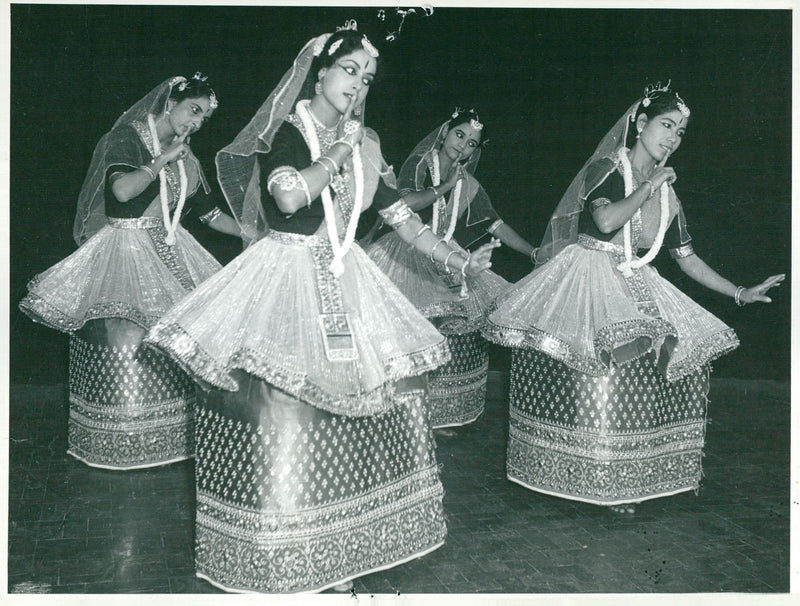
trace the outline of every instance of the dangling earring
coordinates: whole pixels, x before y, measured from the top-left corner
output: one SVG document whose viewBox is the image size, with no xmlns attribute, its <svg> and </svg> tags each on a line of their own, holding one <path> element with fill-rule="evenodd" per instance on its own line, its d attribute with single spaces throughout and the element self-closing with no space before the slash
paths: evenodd
<svg viewBox="0 0 800 606">
<path fill-rule="evenodd" d="M 636 139 L 640 139 L 641 135 L 642 129 L 638 129 L 638 133 L 637 134 Z"/>
<path fill-rule="evenodd" d="M 315 94 L 320 95 L 322 92 L 322 86 L 320 81 L 317 81 L 315 84 Z"/>
<path fill-rule="evenodd" d="M 360 116 L 362 112 L 361 107 L 362 106 L 356 106 L 352 111 L 352 115 L 356 116 Z"/>
</svg>

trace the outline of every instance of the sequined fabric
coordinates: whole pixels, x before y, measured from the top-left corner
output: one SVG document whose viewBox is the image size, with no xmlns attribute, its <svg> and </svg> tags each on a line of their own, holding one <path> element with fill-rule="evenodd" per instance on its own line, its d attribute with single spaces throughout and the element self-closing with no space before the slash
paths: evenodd
<svg viewBox="0 0 800 606">
<path fill-rule="evenodd" d="M 159 465 L 187 458 L 193 455 L 195 386 L 188 376 L 164 356 L 139 346 L 145 330 L 125 320 L 94 320 L 70 337 L 68 453 L 92 466 L 114 469 L 129 469 Z"/>
<path fill-rule="evenodd" d="M 484 336 L 494 342 L 514 348 L 536 349 L 563 362 L 576 371 L 597 376 L 605 376 L 614 365 L 625 364 L 651 352 L 657 352 L 659 365 L 669 381 L 675 381 L 695 372 L 713 360 L 738 346 L 738 340 L 733 330 L 661 277 L 655 269 L 648 265 L 634 271 L 632 276 L 626 279 L 615 267 L 622 258 L 622 248 L 612 243 L 604 243 L 581 235 L 579 243 L 567 247 L 553 259 L 532 272 L 499 297 L 483 331 Z"/>
<path fill-rule="evenodd" d="M 442 493 L 420 380 L 397 387 L 394 406 L 382 414 L 366 417 L 346 417 L 323 411 L 241 371 L 234 371 L 237 391 L 210 390 L 200 397 L 198 414 L 196 567 L 198 575 L 227 590 L 242 592 L 287 592 L 318 591 L 369 572 L 395 565 L 423 554 L 441 545 L 446 533 L 442 509 Z"/>
<path fill-rule="evenodd" d="M 510 422 L 507 467 L 508 478 L 534 490 L 562 497 L 604 505 L 640 501 L 698 488 L 702 473 L 701 463 L 707 410 L 708 367 L 700 367 L 677 381 L 667 381 L 650 356 L 642 357 L 628 364 L 612 368 L 607 376 L 598 377 L 579 372 L 543 353 L 532 349 L 514 349 L 512 356 L 510 395 Z"/>
<path fill-rule="evenodd" d="M 435 428 L 461 425 L 473 422 L 484 412 L 489 359 L 486 342 L 477 331 L 463 335 L 451 335 L 447 337 L 452 356 L 451 361 L 430 373 L 428 377 L 429 386 L 427 402 L 431 425 Z"/>
<path fill-rule="evenodd" d="M 333 413 L 354 416 L 367 416 L 385 412 L 394 400 L 390 397 L 395 380 L 427 373 L 451 359 L 445 339 L 407 300 L 356 244 L 344 258 L 345 272 L 336 280 L 327 268 L 331 248 L 324 236 L 306 236 L 273 230 L 181 301 L 154 326 L 145 341 L 167 352 L 197 379 L 212 386 L 232 391 L 238 388 L 230 373 L 240 368 L 308 403 Z M 333 316 L 329 325 L 321 325 L 321 314 L 347 314 L 346 339 L 337 342 L 338 318 Z"/>
<path fill-rule="evenodd" d="M 368 255 L 411 302 L 429 319 L 438 318 L 447 319 L 446 334 L 464 334 L 472 332 L 482 326 L 485 312 L 493 300 L 510 286 L 503 278 L 490 271 L 482 272 L 478 277 L 468 277 L 469 298 L 460 299 L 460 275 L 448 274 L 446 269 L 402 240 L 394 231 L 383 236 L 367 249 Z M 463 251 L 455 242 L 451 241 L 450 246 Z"/>
<path fill-rule="evenodd" d="M 485 313 L 492 300 L 511 286 L 504 279 L 490 271 L 468 278 L 469 296 L 465 300 L 460 297 L 460 275 L 449 274 L 442 264 L 433 262 L 403 241 L 393 232 L 382 237 L 368 249 L 368 254 L 409 300 L 447 336 L 452 356 L 450 363 L 432 372 L 429 378 L 429 401 L 431 421 L 435 427 L 455 426 L 472 422 L 483 412 L 485 402 L 488 356 L 486 344 L 478 331 L 484 324 Z M 462 251 L 455 242 L 451 240 L 450 245 Z"/>
<path fill-rule="evenodd" d="M 115 317 L 127 319 L 147 328 L 190 290 L 222 267 L 186 230 L 179 226 L 176 232 L 176 244 L 172 248 L 164 243 L 166 233 L 160 218 L 142 217 L 132 219 L 114 219 L 68 257 L 35 277 L 28 285 L 29 293 L 20 303 L 20 309 L 36 321 L 63 332 L 74 332 L 90 320 Z"/>
</svg>

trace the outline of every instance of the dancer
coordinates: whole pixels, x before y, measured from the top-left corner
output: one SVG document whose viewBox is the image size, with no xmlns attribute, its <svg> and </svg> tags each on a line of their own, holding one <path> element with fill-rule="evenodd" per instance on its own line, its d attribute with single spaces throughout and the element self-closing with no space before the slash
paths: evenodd
<svg viewBox="0 0 800 606">
<path fill-rule="evenodd" d="M 28 285 L 29 293 L 20 303 L 21 309 L 35 321 L 70 334 L 68 453 L 92 466 L 114 469 L 129 469 L 158 465 L 184 459 L 193 454 L 193 411 L 196 389 L 187 375 L 165 357 L 139 346 L 147 329 L 172 305 L 221 266 L 179 223 L 186 201 L 191 199 L 201 218 L 217 230 L 239 236 L 237 223 L 214 205 L 199 162 L 190 149 L 189 140 L 212 115 L 219 102 L 205 77 L 198 73 L 193 78 L 176 77 L 166 80 L 126 111 L 97 145 L 79 197 L 73 235 L 80 248 L 67 258 L 34 278 Z"/>
<path fill-rule="evenodd" d="M 403 293 L 447 337 L 452 356 L 451 361 L 430 374 L 428 403 L 432 425 L 437 429 L 467 424 L 476 420 L 484 412 L 489 359 L 487 345 L 480 333 L 489 304 L 509 287 L 509 283 L 490 270 L 467 280 L 470 297 L 461 297 L 460 277 L 444 266 L 411 250 L 395 232 L 388 232 L 368 248 L 368 254 Z M 488 233 L 492 235 L 492 243 L 498 246 L 501 241 L 529 257 L 534 248 L 499 217 L 486 193 L 474 176 L 481 155 L 486 130 L 476 111 L 457 108 L 448 119 L 418 143 L 401 168 L 398 184 L 405 201 L 413 210 L 419 210 L 422 220 L 430 224 L 437 235 L 459 251 L 463 251 Z"/>
<path fill-rule="evenodd" d="M 603 140 L 571 184 L 554 213 L 536 257 L 538 267 L 500 298 L 484 333 L 488 339 L 513 348 L 510 397 L 510 423 L 507 471 L 510 479 L 536 491 L 618 508 L 632 514 L 636 502 L 699 488 L 711 361 L 739 345 L 734 331 L 665 280 L 649 264 L 663 244 L 683 271 L 704 286 L 733 298 L 737 305 L 771 301 L 765 293 L 784 279 L 781 273 L 749 289 L 732 283 L 715 272 L 695 253 L 680 201 L 672 188 L 677 173 L 665 163 L 677 151 L 688 125 L 691 110 L 675 91 L 659 84 L 646 88 L 645 95 L 630 107 Z M 648 248 L 640 258 L 635 251 Z"/>
<path fill-rule="evenodd" d="M 399 199 L 392 174 L 382 157 L 377 134 L 361 125 L 365 101 L 378 68 L 379 52 L 351 23 L 345 28 L 309 41 L 251 121 L 217 157 L 218 177 L 235 217 L 249 229 L 267 223 L 271 230 L 163 317 L 146 340 L 170 355 L 208 389 L 199 402 L 197 475 L 196 574 L 227 591 L 302 592 L 345 587 L 350 579 L 418 557 L 442 545 L 445 537 L 442 494 L 425 407 L 422 375 L 450 359 L 444 338 L 411 305 L 353 241 L 359 213 L 373 203 L 406 240 L 462 274 L 476 274 L 490 265 L 491 246 L 485 246 L 467 258 L 436 238 Z"/>
</svg>

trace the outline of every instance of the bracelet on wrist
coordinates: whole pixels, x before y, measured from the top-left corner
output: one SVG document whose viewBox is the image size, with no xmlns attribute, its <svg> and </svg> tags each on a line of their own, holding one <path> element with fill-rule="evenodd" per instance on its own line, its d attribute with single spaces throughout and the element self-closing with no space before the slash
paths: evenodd
<svg viewBox="0 0 800 606">
<path fill-rule="evenodd" d="M 151 181 L 154 181 L 156 178 L 156 174 L 151 167 L 147 165 L 143 165 L 139 167 L 139 168 L 144 171 L 149 175 Z"/>
<path fill-rule="evenodd" d="M 345 139 L 341 138 L 334 141 L 333 145 L 340 144 L 342 144 L 349 148 L 351 155 L 354 151 L 354 145 Z"/>
<path fill-rule="evenodd" d="M 460 272 L 462 276 L 462 279 L 466 280 L 466 271 L 470 261 L 471 255 L 472 254 L 468 252 L 466 257 L 464 259 L 464 263 L 461 268 Z"/>
<path fill-rule="evenodd" d="M 446 240 L 444 239 L 439 239 L 433 246 L 430 253 L 430 258 L 431 262 L 435 262 L 434 254 L 437 247 L 441 244 L 446 242 Z"/>
<path fill-rule="evenodd" d="M 413 241 L 414 242 L 427 230 L 431 229 L 427 224 L 423 224 L 423 226 L 419 229 L 414 238 Z"/>
<path fill-rule="evenodd" d="M 736 290 L 735 294 L 734 295 L 734 299 L 737 306 L 742 307 L 746 304 L 745 303 L 741 298 L 741 295 L 745 289 L 745 287 L 741 286 L 739 286 Z"/>
<path fill-rule="evenodd" d="M 443 263 L 444 265 L 448 270 L 449 271 L 450 269 L 448 265 L 449 260 L 452 255 L 457 253 L 456 249 L 451 249 L 450 251 L 445 258 Z"/>
<path fill-rule="evenodd" d="M 322 167 L 328 175 L 329 179 L 329 183 L 333 181 L 335 174 L 332 170 L 327 164 L 322 161 L 322 157 L 313 162 L 313 164 L 316 164 Z"/>
<path fill-rule="evenodd" d="M 330 161 L 333 168 L 334 173 L 339 173 L 341 167 L 338 164 L 332 157 L 325 155 L 326 156 L 322 156 L 318 159 L 325 161 Z"/>
<path fill-rule="evenodd" d="M 435 200 L 439 198 L 440 196 L 436 188 L 436 186 L 431 186 L 427 189 L 429 189 L 433 192 Z"/>
</svg>

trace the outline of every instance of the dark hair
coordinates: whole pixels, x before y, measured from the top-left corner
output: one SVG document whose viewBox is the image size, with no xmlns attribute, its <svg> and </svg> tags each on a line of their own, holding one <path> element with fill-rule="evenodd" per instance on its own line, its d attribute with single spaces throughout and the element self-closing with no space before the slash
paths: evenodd
<svg viewBox="0 0 800 606">
<path fill-rule="evenodd" d="M 319 70 L 331 67 L 338 58 L 364 48 L 362 41 L 364 34 L 352 29 L 344 29 L 335 32 L 329 37 L 318 56 L 314 57 L 311 68 L 304 84 L 299 98 L 311 98 L 314 94 L 314 86 L 318 79 Z M 381 60 L 380 55 L 376 60 L 376 77 L 373 82 L 377 81 L 380 72 Z M 334 52 L 329 54 L 330 46 L 341 40 Z"/>
<path fill-rule="evenodd" d="M 169 97 L 172 101 L 179 102 L 188 98 L 193 98 L 208 97 L 209 99 L 217 97 L 210 85 L 207 81 L 207 77 L 200 72 L 196 72 L 195 75 L 172 87 Z"/>
<path fill-rule="evenodd" d="M 448 132 L 452 129 L 462 124 L 469 123 L 472 119 L 480 122 L 478 114 L 474 108 L 471 108 L 467 110 L 461 109 L 457 105 L 457 109 L 448 122 Z M 482 146 L 488 141 L 485 124 L 480 131 L 481 135 L 481 141 L 479 145 Z"/>
<path fill-rule="evenodd" d="M 626 141 L 626 147 L 630 148 L 635 144 L 637 132 L 635 125 L 636 121 L 641 114 L 646 114 L 648 121 L 658 116 L 672 111 L 679 110 L 686 105 L 682 98 L 675 91 L 667 89 L 668 90 L 658 90 L 651 92 L 640 103 L 634 114 L 634 127 L 628 129 Z M 650 99 L 645 106 L 645 99 Z"/>
</svg>

